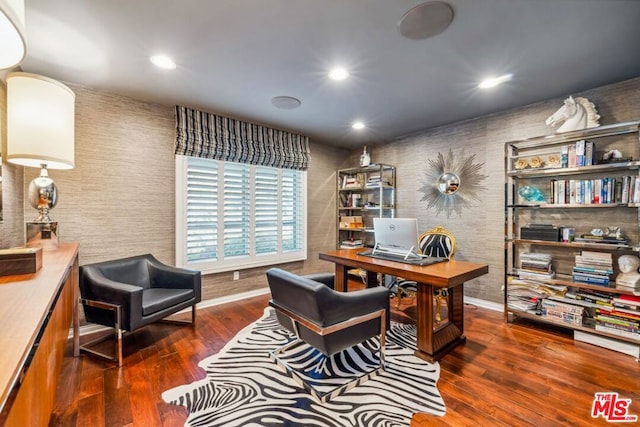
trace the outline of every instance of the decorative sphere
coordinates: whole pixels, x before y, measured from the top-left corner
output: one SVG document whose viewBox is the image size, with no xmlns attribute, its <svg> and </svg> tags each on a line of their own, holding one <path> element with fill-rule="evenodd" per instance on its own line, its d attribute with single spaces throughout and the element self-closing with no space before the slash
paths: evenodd
<svg viewBox="0 0 640 427">
<path fill-rule="evenodd" d="M 34 209 L 37 209 L 45 207 L 49 209 L 53 208 L 57 203 L 57 188 L 54 182 L 51 181 L 51 183 L 45 186 L 39 186 L 34 179 L 30 184 L 28 188 L 28 201 Z"/>
<path fill-rule="evenodd" d="M 450 172 L 444 172 L 438 179 L 438 188 L 441 193 L 447 195 L 452 194 L 458 191 L 460 184 L 460 179 L 458 175 L 454 173 Z"/>
</svg>

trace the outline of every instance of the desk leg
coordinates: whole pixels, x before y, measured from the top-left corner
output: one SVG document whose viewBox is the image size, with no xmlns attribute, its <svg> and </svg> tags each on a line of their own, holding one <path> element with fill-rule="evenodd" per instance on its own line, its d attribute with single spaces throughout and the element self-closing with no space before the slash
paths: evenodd
<svg viewBox="0 0 640 427">
<path fill-rule="evenodd" d="M 378 278 L 378 274 L 375 272 L 370 271 L 366 271 L 366 284 L 367 288 L 378 287 L 379 285 Z"/>
<path fill-rule="evenodd" d="M 418 283 L 417 298 L 416 302 L 417 306 L 417 346 L 416 355 L 424 359 L 429 360 L 434 351 L 433 344 L 433 314 L 434 310 L 433 303 L 433 288 L 430 284 Z"/>
<path fill-rule="evenodd" d="M 349 267 L 335 263 L 335 269 L 334 288 L 336 291 L 345 292 L 347 291 L 348 279 L 348 273 Z"/>
<path fill-rule="evenodd" d="M 449 320 L 459 329 L 462 335 L 464 331 L 464 314 L 463 291 L 463 284 L 449 289 L 448 292 L 448 302 L 447 300 Z"/>
<path fill-rule="evenodd" d="M 438 325 L 434 331 L 434 308 L 433 285 L 419 283 L 417 298 L 417 349 L 414 355 L 430 362 L 434 362 L 440 359 L 458 345 L 464 342 L 466 338 L 463 334 L 463 285 L 453 287 L 448 289 L 448 322 L 442 325 Z"/>
</svg>

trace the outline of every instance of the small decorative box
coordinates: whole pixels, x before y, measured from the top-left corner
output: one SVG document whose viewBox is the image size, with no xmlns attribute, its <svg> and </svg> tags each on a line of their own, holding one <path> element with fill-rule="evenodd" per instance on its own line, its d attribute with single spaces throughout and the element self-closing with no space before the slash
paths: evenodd
<svg viewBox="0 0 640 427">
<path fill-rule="evenodd" d="M 23 274 L 29 274 L 37 272 L 42 266 L 42 248 L 14 248 L 10 249 L 0 250 L 0 276 L 16 275 Z"/>
</svg>

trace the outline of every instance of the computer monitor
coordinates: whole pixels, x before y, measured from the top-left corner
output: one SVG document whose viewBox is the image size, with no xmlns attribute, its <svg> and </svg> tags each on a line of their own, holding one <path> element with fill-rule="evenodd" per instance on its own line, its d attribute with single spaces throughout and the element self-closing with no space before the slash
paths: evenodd
<svg viewBox="0 0 640 427">
<path fill-rule="evenodd" d="M 373 218 L 374 228 L 375 246 L 372 252 L 387 252 L 407 257 L 417 255 L 418 233 L 417 219 L 413 218 Z"/>
</svg>

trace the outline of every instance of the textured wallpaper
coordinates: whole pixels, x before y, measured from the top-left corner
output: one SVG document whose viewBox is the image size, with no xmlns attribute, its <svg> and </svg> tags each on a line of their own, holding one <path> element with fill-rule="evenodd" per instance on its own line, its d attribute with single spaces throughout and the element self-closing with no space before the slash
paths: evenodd
<svg viewBox="0 0 640 427">
<path fill-rule="evenodd" d="M 76 95 L 76 140 L 75 151 L 76 167 L 70 171 L 50 170 L 50 174 L 57 184 L 59 192 L 58 205 L 51 212 L 52 219 L 59 222 L 61 241 L 80 242 L 80 264 L 84 264 L 145 253 L 151 253 L 164 262 L 175 264 L 175 209 L 174 204 L 175 176 L 174 157 L 175 123 L 173 107 L 151 104 L 109 93 L 69 84 Z M 302 273 L 333 270 L 333 266 L 318 260 L 318 251 L 335 248 L 334 234 L 325 233 L 328 228 L 334 227 L 335 203 L 334 172 L 345 157 L 346 151 L 311 143 L 312 159 L 308 173 L 309 203 L 309 236 L 308 261 L 285 265 L 289 269 Z M 232 272 L 203 276 L 203 300 L 266 287 L 265 267 L 240 271 L 240 279 L 232 282 Z M 39 173 L 37 169 L 25 168 L 25 184 L 29 182 Z M 24 211 L 27 220 L 36 213 L 25 200 Z"/>
<path fill-rule="evenodd" d="M 498 303 L 503 303 L 502 286 L 504 282 L 504 144 L 509 141 L 553 133 L 552 129 L 545 125 L 545 119 L 561 106 L 566 96 L 495 114 L 432 129 L 373 147 L 373 160 L 397 165 L 397 187 L 398 217 L 418 217 L 420 231 L 440 225 L 445 226 L 457 239 L 456 259 L 483 262 L 489 264 L 489 274 L 473 280 L 465 285 L 465 295 Z M 454 214 L 448 219 L 445 214 L 436 215 L 436 209 L 427 209 L 427 203 L 420 200 L 424 194 L 420 191 L 428 161 L 437 157 L 438 153 L 447 154 L 450 148 L 461 157 L 475 154 L 475 163 L 484 163 L 481 173 L 488 177 L 481 182 L 486 189 L 478 192 L 481 201 L 462 211 L 460 217 Z M 607 124 L 635 120 L 640 120 L 640 77 L 600 88 L 572 94 L 586 97 L 595 104 L 601 117 L 600 124 Z M 597 212 L 601 219 L 593 218 L 594 222 L 605 221 L 606 212 Z"/>
<path fill-rule="evenodd" d="M 71 84 L 76 96 L 76 168 L 69 171 L 49 171 L 59 186 L 59 204 L 50 215 L 60 223 L 62 241 L 80 241 L 81 264 L 149 252 L 166 262 L 174 264 L 174 173 L 173 149 L 174 129 L 173 108 L 137 101 L 132 99 Z M 561 106 L 564 96 L 524 107 L 432 129 L 372 147 L 372 161 L 397 165 L 397 216 L 418 218 L 421 231 L 441 224 L 454 233 L 458 241 L 457 259 L 489 263 L 490 273 L 465 285 L 465 295 L 502 304 L 504 245 L 503 241 L 504 219 L 504 142 L 545 134 L 551 131 L 544 123 L 545 119 Z M 351 151 L 351 161 L 343 150 L 311 142 L 311 166 L 308 172 L 308 261 L 283 265 L 288 269 L 301 273 L 333 270 L 333 266 L 318 259 L 318 252 L 335 247 L 335 224 L 336 170 L 357 165 L 361 148 Z M 433 209 L 427 210 L 420 191 L 427 161 L 451 148 L 455 153 L 476 154 L 475 162 L 484 163 L 482 173 L 488 176 L 482 184 L 487 188 L 478 194 L 482 202 L 463 210 L 461 216 L 436 215 Z M 5 165 L 4 200 L 5 221 L 0 226 L 2 248 L 22 244 L 24 222 L 36 214 L 23 198 L 26 185 L 39 171 L 27 167 L 22 178 L 21 169 Z M 603 124 L 640 119 L 640 77 L 632 80 L 573 94 L 589 98 L 597 107 Z M 233 281 L 231 272 L 204 276 L 203 298 L 208 299 L 266 287 L 264 268 L 240 271 L 240 280 Z"/>
</svg>

